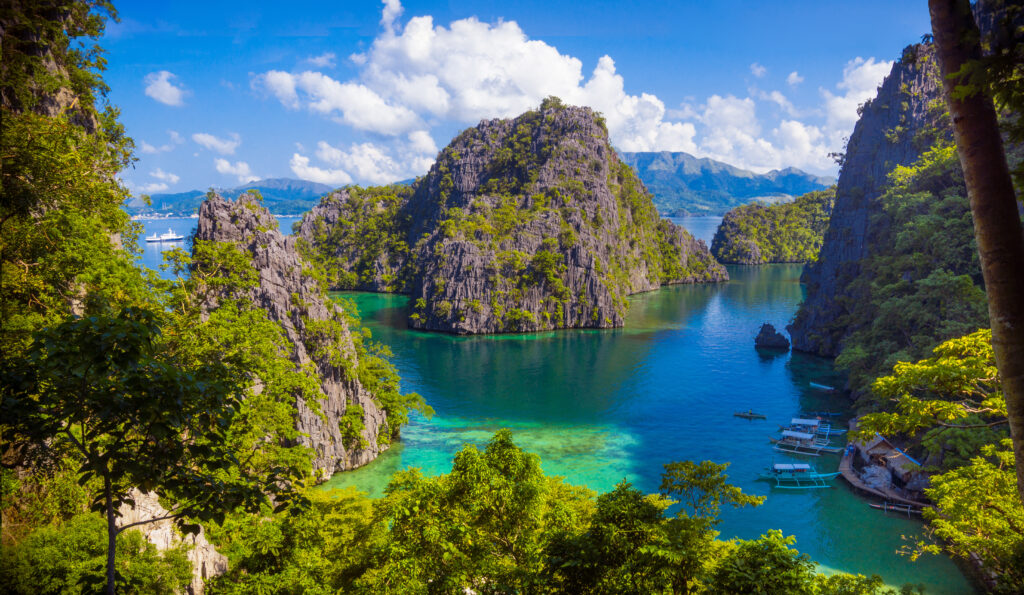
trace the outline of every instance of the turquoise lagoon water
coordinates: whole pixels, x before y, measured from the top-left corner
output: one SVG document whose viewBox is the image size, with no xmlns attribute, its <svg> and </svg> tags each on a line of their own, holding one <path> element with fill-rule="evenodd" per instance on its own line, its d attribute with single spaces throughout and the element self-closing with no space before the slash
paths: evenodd
<svg viewBox="0 0 1024 595">
<path fill-rule="evenodd" d="M 787 460 L 773 452 L 767 438 L 799 411 L 843 408 L 843 401 L 809 387 L 809 382 L 832 384 L 840 381 L 829 361 L 800 354 L 764 355 L 753 349 L 753 337 L 763 321 L 783 327 L 792 317 L 801 298 L 800 266 L 729 267 L 729 284 L 671 287 L 632 297 L 625 329 L 598 331 L 575 330 L 519 335 L 465 337 L 409 331 L 405 322 L 407 298 L 403 296 L 351 293 L 374 337 L 392 348 L 405 390 L 420 392 L 437 413 L 430 421 L 417 416 L 402 432 L 402 441 L 364 468 L 335 475 L 324 488 L 352 486 L 378 496 L 392 474 L 399 469 L 416 466 L 429 475 L 449 472 L 453 454 L 466 442 L 482 445 L 500 428 L 512 428 L 517 444 L 541 457 L 544 471 L 603 492 L 625 479 L 647 492 L 656 491 L 664 463 L 685 459 L 730 462 L 729 479 L 747 492 L 769 496 L 760 508 L 725 511 L 720 529 L 724 537 L 755 538 L 773 527 L 797 538 L 796 546 L 826 569 L 880 575 L 890 584 L 923 583 L 929 593 L 963 593 L 973 591 L 957 567 L 947 558 L 929 557 L 913 562 L 894 553 L 908 543 L 901 536 L 919 536 L 922 526 L 918 521 L 876 511 L 837 479 L 832 489 L 800 491 L 773 490 L 755 477 L 770 462 Z M 733 411 L 748 409 L 767 414 L 768 420 L 750 421 L 734 417 Z M 812 461 L 823 470 L 835 470 L 839 458 L 825 455 Z"/>
<path fill-rule="evenodd" d="M 807 491 L 770 490 L 768 483 L 755 481 L 760 470 L 776 459 L 767 438 L 800 410 L 841 409 L 843 402 L 809 387 L 808 382 L 832 384 L 840 381 L 828 361 L 799 354 L 763 355 L 753 349 L 753 338 L 762 321 L 784 326 L 792 317 L 802 296 L 798 264 L 728 268 L 732 279 L 728 284 L 671 287 L 632 297 L 626 328 L 602 331 L 574 330 L 522 335 L 467 337 L 409 331 L 405 322 L 406 296 L 351 293 L 375 339 L 392 347 L 405 390 L 420 392 L 437 412 L 430 421 L 417 416 L 402 432 L 402 441 L 364 468 L 335 475 L 324 488 L 351 486 L 378 496 L 394 471 L 413 466 L 433 475 L 449 471 L 453 454 L 466 442 L 483 445 L 498 428 L 512 428 L 517 444 L 541 456 L 544 471 L 603 492 L 625 478 L 647 492 L 656 491 L 663 463 L 685 459 L 730 462 L 729 480 L 751 493 L 769 496 L 763 507 L 723 512 L 722 537 L 755 538 L 772 527 L 797 537 L 797 547 L 827 569 L 882 575 L 890 584 L 923 583 L 931 594 L 971 593 L 971 587 L 950 559 L 932 557 L 912 562 L 893 553 L 907 543 L 901 537 L 921 534 L 921 523 L 871 509 L 838 479 L 832 489 Z M 197 224 L 194 219 L 144 220 L 145 235 L 173 230 L 189 237 Z M 674 219 L 708 244 L 721 218 L 693 217 Z M 187 247 L 187 242 L 164 245 L 142 243 L 141 264 L 158 270 L 167 246 Z M 750 421 L 732 417 L 733 411 L 750 409 L 767 414 L 768 420 Z M 838 458 L 827 456 L 813 460 L 821 469 L 834 470 Z M 296 217 L 281 217 L 281 230 L 288 234 Z"/>
</svg>

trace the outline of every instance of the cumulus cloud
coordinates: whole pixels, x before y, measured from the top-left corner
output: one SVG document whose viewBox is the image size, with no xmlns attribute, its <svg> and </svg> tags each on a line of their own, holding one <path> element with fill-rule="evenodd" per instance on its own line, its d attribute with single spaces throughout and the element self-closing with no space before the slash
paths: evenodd
<svg viewBox="0 0 1024 595">
<path fill-rule="evenodd" d="M 845 64 L 841 81 L 836 86 L 843 94 L 835 94 L 828 90 L 821 90 L 826 114 L 826 124 L 833 142 L 839 141 L 843 135 L 849 135 L 858 117 L 857 107 L 875 96 L 877 89 L 891 69 L 892 61 L 877 61 L 873 58 L 865 59 L 858 57 Z"/>
<path fill-rule="evenodd" d="M 330 116 L 337 121 L 357 129 L 389 135 L 397 135 L 419 126 L 419 119 L 413 111 L 404 106 L 391 104 L 365 85 L 349 82 L 342 83 L 320 72 L 308 71 L 296 74 L 279 71 L 270 71 L 255 79 L 254 84 L 261 86 L 269 91 L 288 107 L 296 108 L 303 106 L 311 111 Z"/>
<path fill-rule="evenodd" d="M 193 141 L 207 149 L 211 150 L 223 155 L 232 155 L 241 143 L 240 136 L 236 133 L 229 133 L 230 138 L 226 139 L 220 138 L 208 133 L 196 133 L 192 135 Z"/>
<path fill-rule="evenodd" d="M 253 175 L 249 165 L 243 161 L 238 161 L 233 164 L 227 160 L 222 158 L 217 158 L 214 160 L 215 168 L 219 173 L 233 175 L 237 176 L 240 183 L 245 183 L 259 180 L 260 177 Z"/>
<path fill-rule="evenodd" d="M 149 73 L 144 79 L 146 95 L 166 105 L 175 106 L 180 106 L 184 105 L 184 99 L 186 92 L 184 88 L 175 84 L 173 81 L 178 78 L 174 74 L 165 70 Z"/>
<path fill-rule="evenodd" d="M 555 94 L 569 104 L 590 106 L 605 116 L 613 146 L 626 151 L 686 151 L 759 171 L 792 165 L 830 174 L 836 169 L 826 155 L 841 148 L 842 139 L 851 132 L 858 104 L 871 95 L 891 63 L 859 59 L 849 62 L 837 87 L 820 91 L 822 105 L 799 109 L 783 92 L 751 90 L 748 97 L 712 95 L 702 102 L 692 97 L 669 110 L 662 99 L 650 93 L 626 93 L 626 85 L 611 56 L 602 56 L 588 73 L 581 61 L 540 40 L 529 38 L 515 21 L 480 22 L 475 16 L 440 25 L 428 14 L 403 21 L 400 0 L 383 0 L 379 34 L 365 50 L 348 57 L 358 74 L 348 79 L 337 79 L 315 69 L 271 70 L 254 75 L 251 84 L 289 109 L 312 112 L 363 134 L 362 142 L 343 144 L 323 142 L 312 152 L 300 148 L 289 161 L 293 172 L 303 178 L 334 183 L 391 181 L 424 172 L 437 150 L 430 132 L 435 125 L 473 125 L 481 119 L 514 116 L 537 106 L 544 97 Z M 767 75 L 767 68 L 755 61 L 749 69 L 758 79 Z M 794 71 L 785 80 L 792 87 L 804 78 Z"/>
<path fill-rule="evenodd" d="M 145 194 L 150 194 L 165 191 L 169 188 L 168 184 L 160 182 L 154 182 L 135 187 L 135 189 L 138 193 Z"/>
<path fill-rule="evenodd" d="M 339 169 L 326 169 L 310 165 L 310 159 L 306 156 L 294 153 L 291 159 L 290 164 L 291 169 L 295 175 L 301 179 L 326 184 L 339 186 L 348 184 L 352 182 L 351 176 L 343 170 Z"/>
<path fill-rule="evenodd" d="M 158 168 L 150 173 L 150 176 L 162 181 L 166 182 L 170 184 L 174 184 L 178 182 L 180 178 L 178 175 L 169 172 L 165 172 L 160 168 Z"/>
<path fill-rule="evenodd" d="M 293 154 L 290 164 L 293 173 L 303 179 L 324 183 L 342 185 L 355 181 L 377 184 L 391 183 L 424 174 L 429 169 L 438 150 L 435 141 L 425 129 L 410 132 L 403 141 L 387 146 L 369 142 L 352 144 L 347 148 L 332 145 L 325 141 L 318 141 L 315 156 L 324 166 L 311 166 L 311 158 L 299 153 Z"/>
<path fill-rule="evenodd" d="M 310 64 L 319 68 L 332 68 L 335 66 L 336 54 L 332 52 L 326 52 L 320 55 L 307 58 L 305 61 Z"/>
<path fill-rule="evenodd" d="M 788 98 L 779 91 L 775 90 L 770 92 L 758 91 L 756 94 L 759 99 L 776 104 L 780 109 L 788 115 L 793 116 L 799 115 L 799 112 Z"/>
<path fill-rule="evenodd" d="M 143 140 L 140 145 L 140 152 L 147 154 L 157 154 L 163 152 L 170 152 L 178 145 L 184 142 L 184 140 L 178 132 L 173 130 L 167 130 L 168 134 L 170 138 L 169 142 L 163 145 L 155 146 Z"/>
</svg>

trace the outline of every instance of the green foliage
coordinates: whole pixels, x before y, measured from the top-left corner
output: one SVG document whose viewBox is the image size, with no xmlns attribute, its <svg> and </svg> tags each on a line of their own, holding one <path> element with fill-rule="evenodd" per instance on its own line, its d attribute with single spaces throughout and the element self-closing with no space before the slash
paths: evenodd
<svg viewBox="0 0 1024 595">
<path fill-rule="evenodd" d="M 210 528 L 209 539 L 230 559 L 228 572 L 207 583 L 207 592 L 211 594 L 334 594 L 340 584 L 347 584 L 363 565 L 364 546 L 379 529 L 373 522 L 371 501 L 352 490 L 333 490 L 328 492 L 308 491 L 304 495 L 309 504 L 289 514 L 271 515 L 268 509 L 257 515 L 232 515 L 223 525 Z"/>
<path fill-rule="evenodd" d="M 402 394 L 400 390 L 400 378 L 396 369 L 390 360 L 393 354 L 386 345 L 372 341 L 370 330 L 362 326 L 355 303 L 351 300 L 339 299 L 346 323 L 354 345 L 358 362 L 355 372 L 355 376 L 370 394 L 374 401 L 387 415 L 387 431 L 381 431 L 377 440 L 384 446 L 399 438 L 401 426 L 408 424 L 410 411 L 416 411 L 430 418 L 433 414 L 433 409 L 427 405 L 422 396 L 416 393 Z"/>
<path fill-rule="evenodd" d="M 1006 405 L 999 382 L 991 342 L 991 330 L 983 329 L 969 335 L 944 342 L 934 349 L 934 356 L 914 363 L 901 362 L 895 365 L 891 375 L 879 378 L 872 384 L 872 393 L 885 409 L 881 412 L 866 414 L 860 421 L 860 433 L 863 438 L 877 432 L 887 435 L 898 434 L 916 437 L 931 454 L 939 455 L 946 469 L 968 462 L 983 445 L 996 443 L 1006 435 Z"/>
<path fill-rule="evenodd" d="M 808 594 L 813 592 L 814 565 L 807 556 L 789 548 L 796 540 L 792 537 L 784 537 L 780 531 L 772 530 L 757 540 L 741 542 L 718 564 L 712 575 L 710 592 L 717 594 L 750 593 L 771 593 Z"/>
<path fill-rule="evenodd" d="M 872 228 L 880 231 L 868 241 L 878 248 L 863 261 L 850 285 L 853 295 L 858 296 L 844 304 L 847 314 L 834 321 L 834 328 L 855 328 L 845 342 L 836 363 L 849 373 L 851 384 L 858 390 L 866 389 L 872 380 L 901 361 L 913 361 L 926 356 L 938 343 L 970 332 L 987 325 L 988 318 L 970 212 L 955 147 L 939 143 L 910 167 L 896 167 L 890 175 L 890 187 L 880 199 L 882 210 Z"/>
<path fill-rule="evenodd" d="M 772 205 L 749 204 L 738 207 L 726 214 L 712 241 L 711 252 L 720 262 L 729 263 L 756 264 L 782 262 L 810 262 L 816 260 L 821 247 L 835 201 L 835 186 L 824 190 L 811 192 L 797 198 L 791 202 Z"/>
<path fill-rule="evenodd" d="M 940 540 L 916 543 L 910 551 L 913 557 L 943 551 L 966 560 L 977 556 L 986 572 L 996 578 L 1000 592 L 1015 593 L 1024 588 L 1024 574 L 1020 570 L 1024 561 L 1024 508 L 1017 490 L 1012 449 L 1005 429 L 1007 409 L 994 359 L 991 331 L 983 329 L 969 335 L 944 342 L 934 349 L 934 356 L 914 363 L 898 363 L 890 376 L 878 378 L 871 387 L 875 395 L 887 409 L 883 412 L 867 414 L 860 419 L 860 437 L 876 432 L 908 435 L 913 443 L 919 442 L 932 454 L 940 457 L 943 473 L 932 476 L 925 493 L 936 505 L 924 512 L 929 532 Z"/>
<path fill-rule="evenodd" d="M 774 531 L 756 541 L 717 541 L 713 529 L 721 505 L 755 505 L 762 499 L 743 494 L 720 474 L 727 467 L 709 462 L 666 464 L 662 493 L 686 498 L 688 509 L 670 517 L 665 512 L 675 503 L 662 495 L 645 495 L 625 481 L 601 496 L 542 473 L 539 458 L 516 447 L 508 430 L 497 432 L 483 451 L 467 444 L 456 454 L 450 474 L 427 478 L 414 468 L 394 474 L 383 498 L 374 502 L 353 492 L 306 493 L 310 505 L 287 514 L 233 515 L 209 536 L 230 559 L 230 570 L 210 584 L 210 593 L 466 593 L 587 593 L 622 594 L 724 592 L 808 593 L 864 595 L 896 594 L 876 577 L 816 574 L 812 563 L 790 547 L 792 540 Z"/>
<path fill-rule="evenodd" d="M 300 247 L 305 257 L 326 272 L 327 285 L 335 289 L 368 289 L 383 281 L 387 291 L 406 292 L 413 273 L 411 259 L 404 258 L 411 252 L 406 237 L 412 218 L 402 210 L 414 190 L 406 185 L 387 186 L 363 188 L 356 186 L 345 187 L 347 197 L 341 198 L 337 195 L 327 195 L 321 201 L 321 205 L 334 205 L 340 208 L 339 218 L 330 225 L 321 217 L 311 222 L 314 230 L 312 243 L 300 242 Z M 382 255 L 390 268 L 387 279 L 376 279 L 375 263 Z"/>
<path fill-rule="evenodd" d="M 60 594 L 65 595 L 92 593 L 100 590 L 105 580 L 105 561 L 107 550 L 106 524 L 100 515 L 84 513 L 72 517 L 64 524 L 41 526 L 15 547 L 5 547 L 0 554 L 0 591 L 20 595 Z M 118 536 L 116 567 L 121 579 L 118 586 L 118 593 L 153 595 L 168 595 L 181 592 L 192 578 L 191 567 L 183 545 L 159 553 L 138 531 L 130 530 Z"/>
<path fill-rule="evenodd" d="M 986 571 L 991 573 L 996 582 L 996 593 L 1020 593 L 1024 588 L 1024 534 L 1021 530 L 1024 525 L 1024 507 L 1016 487 L 1013 453 L 1010 440 L 1005 438 L 1000 445 L 987 445 L 980 450 L 981 456 L 974 457 L 969 463 L 944 474 L 932 477 L 931 486 L 925 492 L 936 505 L 936 510 L 926 509 L 924 514 L 932 534 L 942 541 L 938 543 L 918 543 L 915 555 L 944 551 L 963 559 L 979 558 Z"/>
</svg>

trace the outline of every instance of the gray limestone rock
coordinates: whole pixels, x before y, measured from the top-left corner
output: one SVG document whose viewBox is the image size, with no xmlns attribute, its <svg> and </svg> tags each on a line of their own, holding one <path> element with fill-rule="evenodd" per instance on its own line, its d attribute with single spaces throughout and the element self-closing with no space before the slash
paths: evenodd
<svg viewBox="0 0 1024 595">
<path fill-rule="evenodd" d="M 772 324 L 766 322 L 762 326 L 758 334 L 755 338 L 755 347 L 765 349 L 773 349 L 788 350 L 790 346 L 790 342 L 785 336 L 778 332 Z"/>
<path fill-rule="evenodd" d="M 375 291 L 396 291 L 411 294 L 410 327 L 463 334 L 535 331 L 560 328 L 605 328 L 622 326 L 628 306 L 626 296 L 671 284 L 728 281 L 726 270 L 712 258 L 705 244 L 669 221 L 660 219 L 646 190 L 630 167 L 620 162 L 610 144 L 603 121 L 590 109 L 547 103 L 515 119 L 491 119 L 463 132 L 444 149 L 429 172 L 402 198 L 387 232 L 397 239 L 382 250 L 360 235 L 337 241 L 338 232 L 360 223 L 352 221 L 387 210 L 383 202 L 355 210 L 352 190 L 341 190 L 326 198 L 304 218 L 298 233 L 310 247 L 345 274 L 359 277 L 353 288 Z"/>
<path fill-rule="evenodd" d="M 835 204 L 818 260 L 805 266 L 802 280 L 806 283 L 807 295 L 789 328 L 794 349 L 824 356 L 836 356 L 842 348 L 842 340 L 856 329 L 856 321 L 840 323 L 846 311 L 846 305 L 862 298 L 850 284 L 858 277 L 861 261 L 872 253 L 876 246 L 872 235 L 888 223 L 877 201 L 886 187 L 888 174 L 897 166 L 912 164 L 940 136 L 950 136 L 948 125 L 942 121 L 944 109 L 940 77 L 931 45 L 915 45 L 905 49 L 901 60 L 897 61 L 879 89 L 876 97 L 860 108 L 861 116 L 848 143 L 837 186 Z"/>
<path fill-rule="evenodd" d="M 206 200 L 200 207 L 196 241 L 232 242 L 251 256 L 253 265 L 259 275 L 259 283 L 247 296 L 253 304 L 265 310 L 270 318 L 281 325 L 292 345 L 291 359 L 298 365 L 313 364 L 319 377 L 323 397 L 319 401 L 320 416 L 302 398 L 298 398 L 295 426 L 303 434 L 299 441 L 315 450 L 314 469 L 326 478 L 335 472 L 359 467 L 373 460 L 384 448 L 377 443 L 379 434 L 390 431 L 385 413 L 353 374 L 330 361 L 328 356 L 314 353 L 316 346 L 323 340 L 311 326 L 318 321 L 338 319 L 344 328 L 340 347 L 353 370 L 358 357 L 340 306 L 326 297 L 315 279 L 308 274 L 309 266 L 296 249 L 296 238 L 280 233 L 276 219 L 251 194 L 242 194 L 235 203 L 216 195 Z M 339 423 L 347 408 L 352 405 L 361 406 L 364 412 L 363 447 L 346 448 Z"/>
<path fill-rule="evenodd" d="M 189 547 L 187 558 L 192 563 L 193 577 L 187 588 L 188 595 L 201 595 L 204 590 L 204 583 L 208 579 L 224 573 L 228 568 L 228 559 L 209 543 L 202 528 L 196 535 L 181 536 L 170 519 L 148 522 L 165 516 L 170 512 L 161 505 L 156 493 L 144 492 L 136 488 L 129 494 L 135 503 L 134 507 L 124 504 L 120 510 L 119 526 L 123 527 L 132 523 L 145 522 L 137 527 L 144 537 L 161 552 L 183 543 Z"/>
</svg>

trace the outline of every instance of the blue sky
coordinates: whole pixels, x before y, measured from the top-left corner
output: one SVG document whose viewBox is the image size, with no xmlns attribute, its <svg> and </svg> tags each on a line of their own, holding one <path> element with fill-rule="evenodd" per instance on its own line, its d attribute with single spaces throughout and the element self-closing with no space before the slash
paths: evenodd
<svg viewBox="0 0 1024 595">
<path fill-rule="evenodd" d="M 682 150 L 758 171 L 792 166 L 823 175 L 837 172 L 827 153 L 841 149 L 856 120 L 856 106 L 870 97 L 902 49 L 930 29 L 924 1 L 792 2 L 540 2 L 334 2 L 118 2 L 121 23 L 110 25 L 101 43 L 107 49 L 110 101 L 122 110 L 122 120 L 137 143 L 137 163 L 121 175 L 133 191 L 151 193 L 234 186 L 257 178 L 296 177 L 334 185 L 383 183 L 424 174 L 437 152 L 460 130 L 486 118 L 515 116 L 553 93 L 570 103 L 593 106 L 606 116 L 614 145 L 623 150 Z"/>
</svg>

